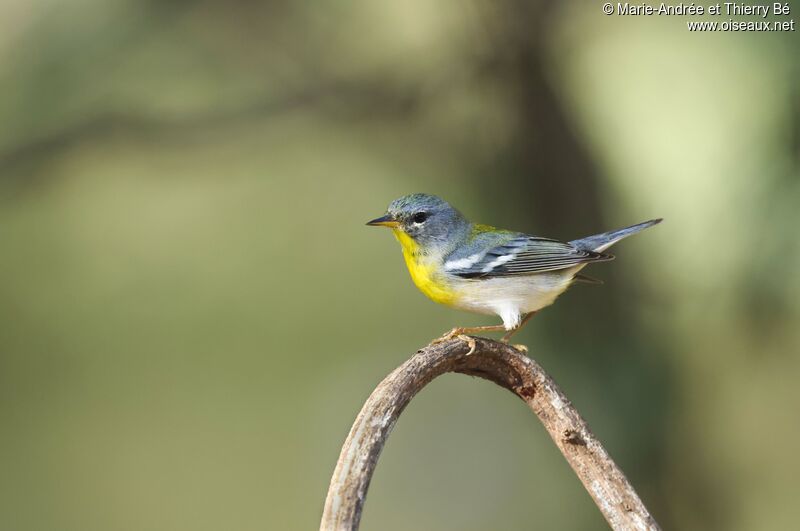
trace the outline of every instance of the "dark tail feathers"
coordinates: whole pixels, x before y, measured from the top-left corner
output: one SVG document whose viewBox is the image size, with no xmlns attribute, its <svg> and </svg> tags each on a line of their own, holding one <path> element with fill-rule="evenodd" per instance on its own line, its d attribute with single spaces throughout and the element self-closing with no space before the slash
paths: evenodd
<svg viewBox="0 0 800 531">
<path fill-rule="evenodd" d="M 591 236 L 569 242 L 576 248 L 587 251 L 601 252 L 622 239 L 633 234 L 662 222 L 662 218 L 658 218 L 617 230 Z"/>
</svg>

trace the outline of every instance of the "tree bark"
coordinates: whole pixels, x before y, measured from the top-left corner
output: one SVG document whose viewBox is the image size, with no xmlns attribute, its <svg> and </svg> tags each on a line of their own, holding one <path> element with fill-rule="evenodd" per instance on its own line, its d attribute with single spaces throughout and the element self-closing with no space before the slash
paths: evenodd
<svg viewBox="0 0 800 531">
<path fill-rule="evenodd" d="M 474 346 L 459 338 L 424 347 L 384 379 L 369 397 L 356 419 L 344 444 L 331 481 L 322 516 L 320 530 L 358 530 L 369 484 L 382 449 L 401 412 L 421 389 L 436 377 L 447 372 L 457 372 L 487 379 L 511 391 L 527 403 L 542 423 L 595 502 L 613 530 L 659 530 L 658 526 L 622 472 L 613 461 L 568 399 L 552 379 L 536 362 L 509 345 L 482 338 L 474 338 Z"/>
</svg>

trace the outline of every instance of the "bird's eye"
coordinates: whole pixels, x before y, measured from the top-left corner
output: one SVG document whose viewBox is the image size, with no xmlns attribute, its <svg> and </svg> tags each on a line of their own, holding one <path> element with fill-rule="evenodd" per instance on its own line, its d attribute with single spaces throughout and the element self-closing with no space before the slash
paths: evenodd
<svg viewBox="0 0 800 531">
<path fill-rule="evenodd" d="M 423 223 L 427 220 L 428 216 L 429 215 L 425 212 L 416 212 L 412 217 L 412 221 L 415 223 L 419 224 Z"/>
</svg>

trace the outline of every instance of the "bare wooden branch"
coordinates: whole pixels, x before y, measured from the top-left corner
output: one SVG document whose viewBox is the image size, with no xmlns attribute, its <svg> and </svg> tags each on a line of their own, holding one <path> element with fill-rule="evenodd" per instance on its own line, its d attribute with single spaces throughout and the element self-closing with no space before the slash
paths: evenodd
<svg viewBox="0 0 800 531">
<path fill-rule="evenodd" d="M 370 480 L 384 445 L 401 412 L 421 389 L 436 377 L 447 372 L 457 372 L 487 379 L 511 391 L 527 403 L 542 423 L 593 499 L 611 527 L 616 530 L 659 530 L 658 526 L 626 478 L 588 427 L 586 423 L 550 376 L 534 361 L 513 347 L 483 338 L 475 338 L 474 352 L 470 353 L 470 345 L 461 339 L 456 339 L 423 348 L 384 379 L 369 397 L 356 419 L 344 444 L 331 481 L 320 526 L 321 530 L 354 530 L 358 528 Z"/>
</svg>

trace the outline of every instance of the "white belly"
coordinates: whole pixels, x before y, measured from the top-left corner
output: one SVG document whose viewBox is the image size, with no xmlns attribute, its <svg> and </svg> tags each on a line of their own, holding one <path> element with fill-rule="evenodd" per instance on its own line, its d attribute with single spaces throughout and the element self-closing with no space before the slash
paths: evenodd
<svg viewBox="0 0 800 531">
<path fill-rule="evenodd" d="M 454 281 L 459 298 L 454 304 L 457 308 L 484 314 L 495 314 L 500 316 L 506 329 L 510 330 L 516 327 L 524 314 L 538 310 L 552 304 L 558 296 L 568 288 L 578 268 L 531 275 L 469 280 L 459 279 Z"/>
</svg>

